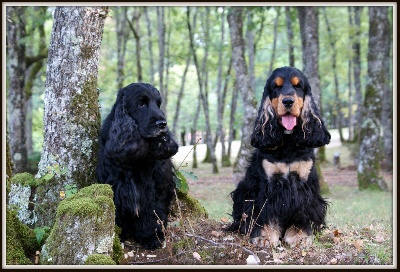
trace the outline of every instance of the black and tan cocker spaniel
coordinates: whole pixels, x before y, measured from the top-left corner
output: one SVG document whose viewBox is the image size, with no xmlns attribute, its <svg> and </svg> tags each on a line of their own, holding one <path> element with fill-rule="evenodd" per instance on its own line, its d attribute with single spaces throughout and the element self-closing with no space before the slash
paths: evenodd
<svg viewBox="0 0 400 272">
<path fill-rule="evenodd" d="M 97 174 L 99 182 L 111 185 L 114 193 L 114 201 L 116 208 L 116 224 L 122 229 L 121 238 L 126 239 L 132 238 L 148 249 L 159 248 L 164 239 L 163 226 L 166 227 L 171 202 L 174 196 L 175 182 L 173 178 L 174 174 L 173 165 L 170 158 L 178 152 L 178 146 L 167 126 L 166 118 L 160 108 L 162 99 L 158 90 L 150 84 L 140 83 L 133 83 L 119 90 L 116 101 L 110 113 L 103 123 L 100 135 L 100 147 Z"/>
<path fill-rule="evenodd" d="M 226 229 L 232 231 L 238 231 L 243 234 L 249 234 L 252 242 L 262 247 L 271 246 L 277 246 L 281 240 L 292 246 L 305 246 L 310 244 L 313 233 L 320 231 L 325 222 L 327 203 L 320 195 L 320 189 L 319 180 L 315 166 L 314 148 L 328 144 L 330 140 L 330 135 L 325 126 L 318 109 L 313 99 L 310 85 L 306 76 L 296 68 L 288 67 L 275 69 L 266 83 L 251 139 L 251 144 L 255 149 L 245 175 L 231 194 L 233 202 L 233 223 Z"/>
</svg>

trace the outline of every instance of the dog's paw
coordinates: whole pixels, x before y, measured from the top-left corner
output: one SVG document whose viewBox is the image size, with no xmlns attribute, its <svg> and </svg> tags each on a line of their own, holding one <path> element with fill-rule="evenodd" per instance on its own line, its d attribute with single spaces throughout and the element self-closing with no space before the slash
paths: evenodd
<svg viewBox="0 0 400 272">
<path fill-rule="evenodd" d="M 271 224 L 267 225 L 266 223 L 260 231 L 260 235 L 251 239 L 251 243 L 257 245 L 258 247 L 265 248 L 269 247 L 273 248 L 277 247 L 280 243 L 279 239 L 281 232 L 280 227 L 275 224 Z"/>
<path fill-rule="evenodd" d="M 286 243 L 292 247 L 308 248 L 312 243 L 312 236 L 310 236 L 304 231 L 293 226 L 287 230 L 283 239 Z"/>
</svg>

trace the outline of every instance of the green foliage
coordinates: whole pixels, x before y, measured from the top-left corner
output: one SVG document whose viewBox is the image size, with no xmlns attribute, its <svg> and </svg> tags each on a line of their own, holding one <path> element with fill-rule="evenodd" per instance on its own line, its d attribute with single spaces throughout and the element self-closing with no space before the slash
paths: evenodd
<svg viewBox="0 0 400 272">
<path fill-rule="evenodd" d="M 176 176 L 174 176 L 174 180 L 176 184 L 176 188 L 180 191 L 184 193 L 188 193 L 189 190 L 189 186 L 187 182 L 187 178 L 190 178 L 194 180 L 197 180 L 198 178 L 197 176 L 192 173 L 194 172 L 189 172 L 181 170 L 176 170 L 175 172 Z"/>
<path fill-rule="evenodd" d="M 42 241 L 45 241 L 44 237 L 45 239 L 46 237 L 44 236 L 48 236 L 50 231 L 50 227 L 46 226 L 42 226 L 44 227 L 37 227 L 33 229 L 35 233 L 36 237 L 36 239 L 39 245 L 43 245 Z"/>
</svg>

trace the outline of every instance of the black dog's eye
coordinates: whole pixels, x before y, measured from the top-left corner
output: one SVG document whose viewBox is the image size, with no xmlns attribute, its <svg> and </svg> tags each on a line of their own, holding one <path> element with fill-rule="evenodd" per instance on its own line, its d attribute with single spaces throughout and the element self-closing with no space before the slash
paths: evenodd
<svg viewBox="0 0 400 272">
<path fill-rule="evenodd" d="M 148 100 L 150 100 L 146 97 L 144 97 L 140 99 L 138 105 L 140 107 L 144 107 L 148 105 Z"/>
</svg>

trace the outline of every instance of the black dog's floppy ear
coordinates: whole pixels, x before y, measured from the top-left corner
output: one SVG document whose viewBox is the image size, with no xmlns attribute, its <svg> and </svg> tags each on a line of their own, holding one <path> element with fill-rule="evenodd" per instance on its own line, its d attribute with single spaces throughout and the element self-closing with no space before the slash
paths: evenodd
<svg viewBox="0 0 400 272">
<path fill-rule="evenodd" d="M 139 133 L 137 124 L 127 113 L 125 106 L 125 96 L 123 93 L 123 89 L 121 89 L 117 97 L 117 100 L 112 111 L 114 117 L 109 120 L 110 124 L 109 123 L 108 139 L 105 145 L 105 153 L 108 157 L 116 162 L 121 163 L 130 160 L 127 158 L 133 158 L 137 159 L 145 156 L 148 151 L 147 144 L 142 138 Z"/>
<path fill-rule="evenodd" d="M 279 129 L 278 120 L 277 116 L 272 107 L 271 101 L 269 95 L 267 84 L 264 89 L 263 97 L 259 108 L 257 117 L 256 118 L 253 132 L 251 136 L 251 145 L 258 149 L 273 149 L 283 144 L 283 133 L 282 129 Z"/>
<path fill-rule="evenodd" d="M 329 144 L 331 138 L 330 134 L 326 128 L 323 121 L 318 108 L 312 96 L 311 92 L 311 88 L 308 82 L 306 82 L 306 89 L 301 117 L 300 123 L 294 131 L 293 136 L 295 140 L 296 144 L 303 146 L 314 148 Z"/>
</svg>

